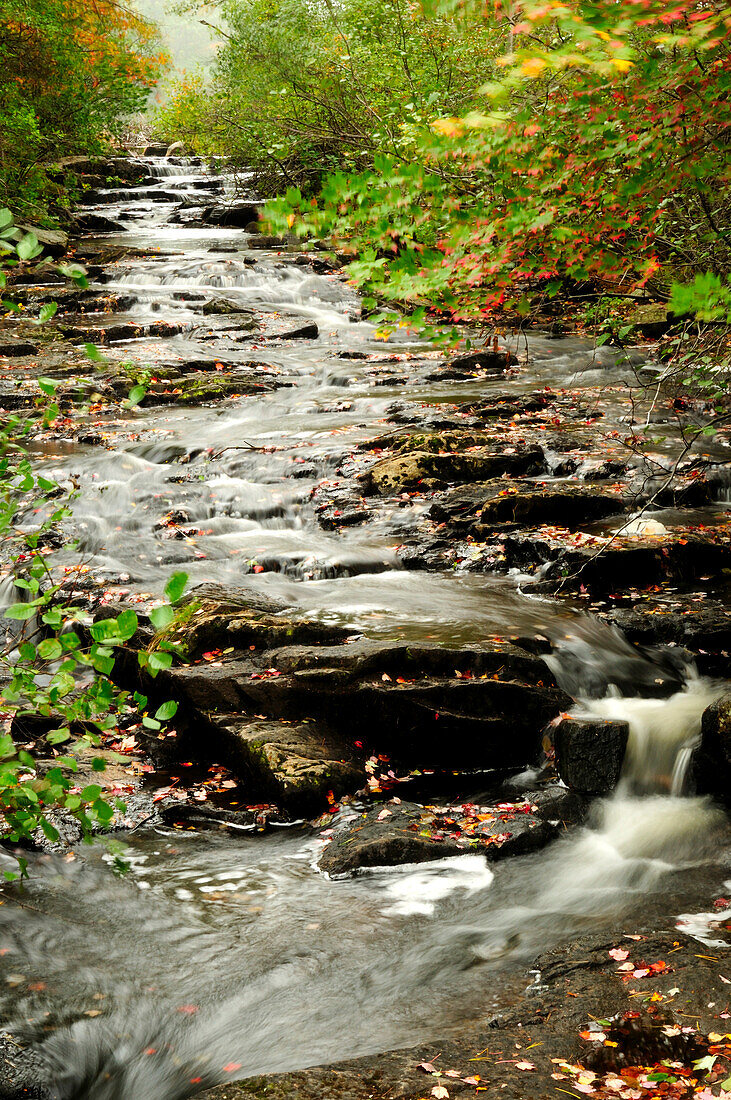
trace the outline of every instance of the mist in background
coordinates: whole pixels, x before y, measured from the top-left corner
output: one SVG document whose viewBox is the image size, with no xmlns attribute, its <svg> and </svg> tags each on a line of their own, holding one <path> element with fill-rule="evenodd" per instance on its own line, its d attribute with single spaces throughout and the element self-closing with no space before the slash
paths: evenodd
<svg viewBox="0 0 731 1100">
<path fill-rule="evenodd" d="M 221 21 L 213 5 L 200 2 L 197 13 L 176 14 L 171 10 L 175 0 L 134 0 L 134 6 L 144 16 L 159 25 L 164 46 L 171 57 L 170 76 L 177 72 L 208 68 L 216 56 L 216 33 L 202 24 L 201 20 L 220 25 Z M 158 98 L 164 91 L 153 97 Z"/>
</svg>

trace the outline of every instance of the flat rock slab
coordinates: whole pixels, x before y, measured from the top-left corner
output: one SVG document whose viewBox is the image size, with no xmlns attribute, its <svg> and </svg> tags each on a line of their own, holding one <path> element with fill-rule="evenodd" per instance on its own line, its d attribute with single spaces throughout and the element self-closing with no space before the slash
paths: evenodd
<svg viewBox="0 0 731 1100">
<path fill-rule="evenodd" d="M 328 792 L 356 791 L 364 785 L 363 760 L 371 753 L 382 754 L 400 765 L 454 770 L 523 767 L 539 758 L 544 726 L 572 702 L 558 687 L 543 659 L 506 642 L 472 650 L 357 639 L 332 645 L 331 627 L 247 608 L 224 610 L 214 599 L 208 608 L 198 607 L 174 636 L 194 658 L 191 664 L 161 672 L 154 682 L 143 679 L 142 690 L 162 700 L 172 697 L 180 703 L 176 749 L 183 757 L 225 758 L 247 784 L 250 800 L 268 799 L 323 809 Z M 138 674 L 131 661 L 128 674 L 135 684 Z"/>
<path fill-rule="evenodd" d="M 623 513 L 629 504 L 620 490 L 613 491 L 599 487 L 532 480 L 510 481 L 500 478 L 495 480 L 449 490 L 441 495 L 431 506 L 430 517 L 453 526 L 472 528 L 478 537 L 489 532 L 489 528 L 503 524 L 541 525 L 548 522 L 571 528 L 587 522 Z"/>
<path fill-rule="evenodd" d="M 543 527 L 527 533 L 512 533 L 501 536 L 504 552 L 504 562 L 507 566 L 541 571 L 541 579 L 531 585 L 534 591 L 550 592 L 559 587 L 569 590 L 584 586 L 596 593 L 626 592 L 628 579 L 635 590 L 673 578 L 673 582 L 688 583 L 706 575 L 706 579 L 720 574 L 731 567 L 731 529 L 722 526 L 717 528 L 707 527 L 702 536 L 691 530 L 678 529 L 659 535 L 600 537 L 556 527 Z"/>
<path fill-rule="evenodd" d="M 519 446 L 501 451 L 490 448 L 477 447 L 461 452 L 434 453 L 426 450 L 413 451 L 381 460 L 361 476 L 365 491 L 389 494 L 419 487 L 433 488 L 435 483 L 483 481 L 505 475 L 512 476 L 542 472 L 545 468 L 543 450 L 537 446 Z"/>
<path fill-rule="evenodd" d="M 338 830 L 320 857 L 319 868 L 332 876 L 352 873 L 360 868 L 418 863 L 477 851 L 490 861 L 520 854 L 543 846 L 559 832 L 559 825 L 536 817 L 530 802 L 497 804 L 492 806 L 469 805 L 441 807 L 394 801 L 373 807 Z"/>
<path fill-rule="evenodd" d="M 365 784 L 366 776 L 363 759 L 346 740 L 329 734 L 313 723 L 297 723 L 273 719 L 248 718 L 239 714 L 224 715 L 217 714 L 207 716 L 215 731 L 215 737 L 231 766 L 243 781 L 278 805 L 304 813 L 316 813 L 327 801 L 329 795 L 333 800 Z"/>
</svg>

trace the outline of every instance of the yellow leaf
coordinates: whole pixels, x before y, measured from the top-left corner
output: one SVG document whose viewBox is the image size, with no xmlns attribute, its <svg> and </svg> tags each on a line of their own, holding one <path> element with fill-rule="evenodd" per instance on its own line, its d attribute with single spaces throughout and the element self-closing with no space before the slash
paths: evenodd
<svg viewBox="0 0 731 1100">
<path fill-rule="evenodd" d="M 287 223 L 290 228 L 293 226 L 295 219 L 295 215 L 296 214 L 292 213 L 287 216 Z"/>
<path fill-rule="evenodd" d="M 460 119 L 456 118 L 441 118 L 433 121 L 431 124 L 432 129 L 438 133 L 448 137 L 457 136 L 464 132 L 464 128 Z"/>
<path fill-rule="evenodd" d="M 611 62 L 616 69 L 621 72 L 627 72 L 634 64 L 631 60 L 619 58 L 613 58 Z"/>
<path fill-rule="evenodd" d="M 546 62 L 539 58 L 528 58 L 521 64 L 521 71 L 527 76 L 533 78 L 538 77 L 546 66 Z"/>
</svg>

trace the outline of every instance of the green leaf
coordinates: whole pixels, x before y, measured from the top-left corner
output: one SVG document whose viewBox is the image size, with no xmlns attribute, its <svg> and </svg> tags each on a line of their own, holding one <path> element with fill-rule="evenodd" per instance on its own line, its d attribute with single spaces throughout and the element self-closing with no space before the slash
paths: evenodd
<svg viewBox="0 0 731 1100">
<path fill-rule="evenodd" d="M 58 307 L 57 303 L 52 302 L 50 303 L 45 303 L 41 308 L 39 312 L 38 321 L 41 324 L 45 324 L 54 316 L 57 311 Z"/>
<path fill-rule="evenodd" d="M 166 652 L 154 651 L 149 654 L 148 661 L 150 667 L 157 670 L 168 669 L 172 666 L 172 655 Z"/>
<path fill-rule="evenodd" d="M 91 343 L 85 343 L 84 348 L 85 354 L 87 358 L 93 361 L 104 361 L 104 358 L 96 345 Z"/>
<path fill-rule="evenodd" d="M 45 660 L 53 660 L 62 656 L 63 652 L 63 648 L 60 642 L 56 639 L 45 639 L 38 644 L 38 654 Z"/>
<path fill-rule="evenodd" d="M 130 391 L 128 397 L 128 401 L 131 406 L 137 405 L 145 396 L 147 392 L 147 387 L 143 385 L 136 385 Z"/>
<path fill-rule="evenodd" d="M 128 640 L 133 637 L 138 628 L 138 618 L 136 613 L 132 609 L 127 609 L 120 614 L 116 620 L 117 629 L 119 634 L 124 640 Z"/>
<path fill-rule="evenodd" d="M 146 728 L 157 731 L 161 729 L 161 723 L 150 717 L 144 716 L 142 720 L 142 725 Z"/>
<path fill-rule="evenodd" d="M 2 208 L 0 211 L 0 228 L 5 228 L 10 225 L 12 225 L 14 220 L 12 212 L 6 208 Z"/>
<path fill-rule="evenodd" d="M 178 702 L 171 700 L 162 704 L 155 713 L 155 718 L 160 721 L 165 721 L 173 717 L 177 713 L 178 707 Z"/>
<path fill-rule="evenodd" d="M 14 604 L 4 611 L 4 617 L 15 620 L 26 620 L 30 618 L 39 610 L 35 604 Z"/>
<path fill-rule="evenodd" d="M 49 396 L 53 397 L 57 388 L 61 385 L 61 381 L 43 377 L 38 379 L 38 385 L 42 392 Z"/>
<path fill-rule="evenodd" d="M 22 260 L 28 260 L 36 257 L 42 253 L 43 249 L 34 233 L 28 232 L 17 244 L 16 249 L 18 257 Z"/>
<path fill-rule="evenodd" d="M 58 729 L 60 730 L 51 731 L 46 738 L 50 745 L 55 745 L 63 743 L 69 740 L 71 736 L 69 729 Z"/>
<path fill-rule="evenodd" d="M 95 784 L 91 784 L 82 789 L 81 794 L 81 798 L 86 802 L 92 803 L 101 797 L 101 788 Z"/>
<path fill-rule="evenodd" d="M 164 605 L 153 609 L 150 613 L 150 620 L 157 631 L 161 631 L 171 624 L 175 618 L 175 611 L 168 605 Z"/>
<path fill-rule="evenodd" d="M 92 758 L 92 769 L 96 772 L 100 772 L 105 771 L 107 766 L 106 762 L 103 758 L 99 757 Z"/>
<path fill-rule="evenodd" d="M 184 572 L 175 572 L 170 578 L 165 586 L 164 593 L 170 603 L 176 603 L 183 594 L 188 582 L 188 574 Z"/>
<path fill-rule="evenodd" d="M 58 841 L 59 837 L 59 834 L 55 827 L 48 821 L 44 818 L 41 818 L 40 823 L 41 828 L 44 834 L 49 841 L 54 842 Z"/>
</svg>

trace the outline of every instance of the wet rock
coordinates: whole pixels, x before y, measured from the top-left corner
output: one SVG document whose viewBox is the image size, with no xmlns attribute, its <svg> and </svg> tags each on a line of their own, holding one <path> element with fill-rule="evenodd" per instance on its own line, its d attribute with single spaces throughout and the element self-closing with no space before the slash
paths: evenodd
<svg viewBox="0 0 731 1100">
<path fill-rule="evenodd" d="M 658 646 L 678 648 L 691 652 L 700 671 L 709 675 L 727 676 L 731 653 L 731 611 L 726 605 L 705 600 L 701 604 L 697 600 L 686 603 L 681 609 L 667 604 L 654 604 L 627 609 L 613 610 L 604 617 L 618 627 L 631 642 L 644 646 Z"/>
<path fill-rule="evenodd" d="M 7 1032 L 2 1032 L 0 1036 L 0 1100 L 52 1100 L 56 1094 L 48 1077 L 48 1067 L 39 1056 Z"/>
<path fill-rule="evenodd" d="M 206 224 L 244 228 L 250 223 L 258 221 L 264 203 L 242 202 L 233 202 L 229 204 L 217 204 L 204 208 L 201 214 L 202 219 Z"/>
<path fill-rule="evenodd" d="M 550 408 L 557 399 L 557 395 L 550 392 L 539 391 L 536 393 L 519 396 L 501 396 L 464 404 L 459 407 L 460 411 L 471 415 L 481 420 L 510 419 L 516 416 L 545 410 Z"/>
<path fill-rule="evenodd" d="M 252 715 L 300 724 L 305 717 L 316 722 L 317 737 L 338 739 L 344 761 L 355 742 L 409 766 L 462 769 L 525 766 L 538 758 L 544 725 L 571 701 L 555 684 L 544 661 L 507 644 L 489 649 L 470 650 L 356 640 L 344 645 L 292 645 L 226 657 L 221 641 L 206 661 L 160 674 L 151 689 L 181 702 L 181 718 L 188 722 L 188 732 L 181 742 L 181 751 L 191 751 L 199 736 L 201 715 L 210 729 L 198 750 L 213 738 L 222 737 L 218 714 L 236 715 L 250 724 Z M 235 649 L 262 641 L 262 624 L 252 624 L 252 616 L 241 615 L 223 640 Z M 210 639 L 221 639 L 218 623 L 213 633 L 195 639 L 196 649 Z M 273 629 L 288 630 L 286 618 Z M 291 630 L 304 629 L 303 624 L 290 624 Z"/>
<path fill-rule="evenodd" d="M 117 233 L 125 231 L 124 225 L 120 222 L 99 214 L 90 213 L 74 215 L 74 224 L 76 229 L 83 232 L 94 233 Z"/>
<path fill-rule="evenodd" d="M 254 311 L 244 305 L 238 300 L 234 298 L 217 296 L 204 303 L 200 308 L 200 312 L 204 315 L 246 315 L 253 319 Z"/>
<path fill-rule="evenodd" d="M 0 343 L 0 356 L 10 357 L 14 358 L 33 355 L 37 355 L 39 351 L 39 346 L 22 340 L 12 340 Z"/>
<path fill-rule="evenodd" d="M 624 512 L 628 502 L 619 494 L 578 485 L 537 481 L 507 481 L 501 479 L 449 491 L 434 501 L 429 513 L 433 519 L 462 527 L 469 526 L 478 537 L 484 530 L 499 524 L 537 525 L 551 523 L 572 528 L 587 522 Z"/>
<path fill-rule="evenodd" d="M 506 474 L 512 476 L 538 472 L 544 468 L 543 450 L 537 446 L 517 446 L 502 451 L 486 448 L 476 448 L 460 453 L 433 453 L 426 451 L 415 451 L 383 459 L 361 476 L 365 491 L 385 494 L 396 493 L 421 486 L 426 489 L 435 487 L 428 482 L 466 482 L 483 481 Z"/>
<path fill-rule="evenodd" d="M 278 249 L 286 246 L 287 242 L 284 238 L 270 235 L 261 234 L 257 235 L 253 235 L 248 242 L 248 247 L 254 249 Z"/>
<path fill-rule="evenodd" d="M 332 644 L 343 640 L 353 633 L 343 628 L 316 621 L 298 621 L 282 614 L 286 607 L 279 600 L 243 588 L 238 590 L 208 584 L 196 586 L 191 592 L 186 603 L 190 603 L 192 611 L 182 624 L 176 626 L 171 636 L 191 660 L 198 658 L 206 651 L 231 649 L 235 652 L 248 652 L 252 646 L 259 650 L 264 650 L 290 644 L 312 646 Z"/>
<path fill-rule="evenodd" d="M 558 826 L 534 816 L 529 802 L 515 804 L 503 803 L 497 806 L 426 806 L 405 802 L 373 806 L 358 817 L 349 820 L 336 833 L 321 855 L 318 864 L 322 871 L 335 876 L 352 873 L 360 868 L 419 863 L 475 851 L 491 861 L 535 850 L 543 846 L 558 833 Z"/>
<path fill-rule="evenodd" d="M 590 805 L 589 799 L 577 792 L 558 785 L 551 785 L 536 791 L 531 791 L 529 797 L 536 816 L 541 819 L 551 821 L 557 821 L 567 824 L 582 824 L 586 819 Z"/>
<path fill-rule="evenodd" d="M 301 339 L 317 339 L 319 335 L 319 329 L 316 323 L 309 323 L 287 332 L 277 335 L 278 339 L 288 340 Z"/>
<path fill-rule="evenodd" d="M 704 711 L 702 718 L 700 743 L 694 754 L 691 769 L 691 774 L 697 790 L 701 793 L 710 793 L 720 795 L 727 801 L 731 790 L 731 693 L 726 693 Z"/>
<path fill-rule="evenodd" d="M 328 796 L 336 798 L 365 784 L 365 772 L 363 758 L 345 738 L 325 732 L 320 724 L 251 717 L 237 713 L 229 714 L 209 714 L 210 731 L 217 749 L 248 791 L 255 792 L 257 798 L 269 798 L 277 804 L 302 814 L 314 814 L 327 804 Z"/>
<path fill-rule="evenodd" d="M 616 537 L 612 539 L 548 527 L 531 532 L 501 535 L 505 566 L 541 571 L 540 579 L 529 584 L 533 591 L 551 592 L 557 589 L 574 590 L 583 585 L 598 594 L 625 591 L 629 578 L 634 589 L 655 585 L 671 578 L 677 583 L 688 583 L 702 576 L 718 576 L 731 566 L 731 546 L 727 529 L 707 529 L 703 538 L 694 532 L 679 531 L 658 537 Z"/>
<path fill-rule="evenodd" d="M 625 722 L 604 721 L 597 719 L 565 718 L 558 726 L 554 735 L 557 769 L 562 780 L 572 790 L 583 795 L 599 795 L 608 793 L 615 788 L 619 780 L 629 735 L 629 725 Z"/>
<path fill-rule="evenodd" d="M 221 831 L 228 830 L 235 834 L 241 832 L 263 832 L 272 825 L 289 825 L 289 818 L 274 805 L 249 808 L 243 811 L 235 810 L 230 807 L 218 807 L 197 802 L 170 802 L 158 807 L 158 813 L 163 822 L 171 826 L 187 827 L 192 823 L 198 830 L 207 826 Z"/>
<path fill-rule="evenodd" d="M 444 372 L 452 376 L 464 375 L 468 376 L 476 372 L 503 373 L 511 366 L 517 364 L 517 358 L 507 349 L 481 349 L 454 358 L 444 366 Z"/>
<path fill-rule="evenodd" d="M 89 342 L 97 344 L 109 344 L 151 336 L 167 337 L 175 335 L 185 330 L 186 325 L 169 322 L 156 322 L 151 324 L 140 325 L 120 323 L 96 327 L 82 328 L 77 326 L 60 324 L 59 329 L 67 339 L 78 342 Z"/>
</svg>

